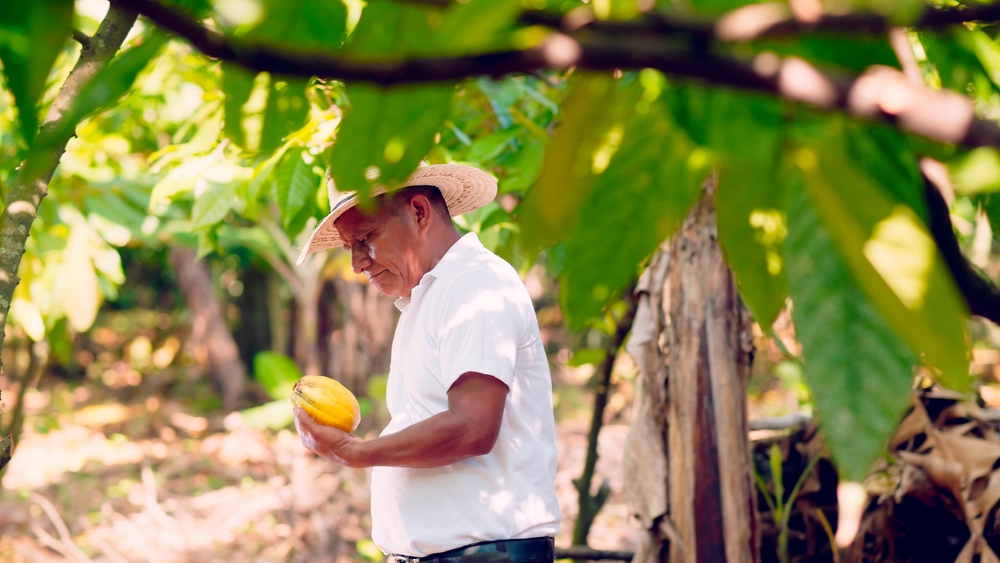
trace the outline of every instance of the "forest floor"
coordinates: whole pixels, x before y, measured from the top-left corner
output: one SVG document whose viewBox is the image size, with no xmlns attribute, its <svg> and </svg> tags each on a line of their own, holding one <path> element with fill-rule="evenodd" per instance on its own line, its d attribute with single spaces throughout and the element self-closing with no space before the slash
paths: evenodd
<svg viewBox="0 0 1000 563">
<path fill-rule="evenodd" d="M 0 561 L 15 563 L 65 561 L 179 563 L 300 561 L 342 563 L 383 560 L 369 538 L 369 471 L 346 469 L 320 459 L 302 447 L 293 431 L 254 430 L 241 423 L 238 415 L 221 418 L 204 417 L 187 411 L 178 403 L 151 398 L 140 404 L 92 403 L 83 391 L 60 393 L 56 391 L 29 394 L 25 404 L 31 413 L 62 411 L 47 429 L 44 420 L 31 419 L 3 479 L 0 500 Z M 590 536 L 591 548 L 634 550 L 638 532 L 621 495 L 622 483 L 620 464 L 627 425 L 605 425 L 600 437 L 596 484 L 608 477 L 614 492 L 594 524 Z M 581 474 L 586 448 L 587 422 L 575 420 L 560 423 L 558 430 L 559 458 L 557 489 L 565 520 L 556 544 L 568 546 L 578 499 L 571 481 Z M 52 401 L 65 403 L 52 409 Z"/>
</svg>

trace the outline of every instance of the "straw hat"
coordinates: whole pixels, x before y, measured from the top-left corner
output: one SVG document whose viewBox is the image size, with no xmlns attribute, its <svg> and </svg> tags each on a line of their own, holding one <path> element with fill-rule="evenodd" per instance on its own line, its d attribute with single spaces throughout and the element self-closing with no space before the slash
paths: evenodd
<svg viewBox="0 0 1000 563">
<path fill-rule="evenodd" d="M 371 191 L 372 196 L 413 186 L 433 186 L 438 188 L 441 192 L 451 216 L 460 215 L 479 208 L 493 200 L 498 188 L 496 179 L 483 171 L 467 165 L 455 164 L 422 165 L 404 183 L 389 190 L 381 186 L 374 187 Z M 356 192 L 338 192 L 329 176 L 327 183 L 332 212 L 315 228 L 296 263 L 300 265 L 307 255 L 317 251 L 344 245 L 334 223 L 340 216 L 359 202 Z"/>
</svg>

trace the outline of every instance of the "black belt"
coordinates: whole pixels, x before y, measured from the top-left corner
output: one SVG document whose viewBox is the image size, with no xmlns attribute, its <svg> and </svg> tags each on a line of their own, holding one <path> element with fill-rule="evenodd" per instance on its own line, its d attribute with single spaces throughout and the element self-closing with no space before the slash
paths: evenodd
<svg viewBox="0 0 1000 563">
<path fill-rule="evenodd" d="M 554 542 L 552 537 L 491 541 L 478 543 L 439 553 L 417 558 L 397 555 L 391 556 L 396 563 L 552 563 L 554 556 Z"/>
</svg>

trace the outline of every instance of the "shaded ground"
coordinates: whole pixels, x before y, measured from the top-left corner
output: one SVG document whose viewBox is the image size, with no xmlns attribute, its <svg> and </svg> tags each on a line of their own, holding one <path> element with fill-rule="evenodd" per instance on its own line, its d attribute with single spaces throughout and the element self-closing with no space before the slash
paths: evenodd
<svg viewBox="0 0 1000 563">
<path fill-rule="evenodd" d="M 90 561 L 171 563 L 176 562 L 239 562 L 302 561 L 341 563 L 382 559 L 368 539 L 368 471 L 346 469 L 319 459 L 302 447 L 293 431 L 253 430 L 240 423 L 238 415 L 218 420 L 192 415 L 175 403 L 151 399 L 140 405 L 89 405 L 59 416 L 58 427 L 42 434 L 37 419 L 30 425 L 2 481 L 4 490 L 0 505 L 0 562 Z M 592 548 L 633 549 L 636 534 L 621 496 L 620 456 L 627 426 L 611 424 L 602 431 L 597 479 L 610 479 L 614 493 L 595 523 L 591 535 Z M 576 494 L 570 481 L 581 473 L 586 445 L 586 423 L 569 422 L 560 425 L 557 491 L 566 517 L 558 543 L 566 546 L 575 514 Z M 39 392 L 25 401 L 34 410 L 49 409 L 51 399 Z"/>
</svg>

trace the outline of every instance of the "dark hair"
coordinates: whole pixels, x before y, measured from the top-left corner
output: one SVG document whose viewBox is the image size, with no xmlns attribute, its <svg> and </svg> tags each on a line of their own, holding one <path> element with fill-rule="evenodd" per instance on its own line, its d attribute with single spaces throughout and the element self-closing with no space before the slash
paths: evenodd
<svg viewBox="0 0 1000 563">
<path fill-rule="evenodd" d="M 416 195 L 422 195 L 428 199 L 432 206 L 442 217 L 450 219 L 450 214 L 445 200 L 439 188 L 428 185 L 419 185 L 405 188 L 396 192 L 392 193 L 392 197 L 385 202 L 386 210 L 392 215 L 397 215 Z"/>
</svg>

